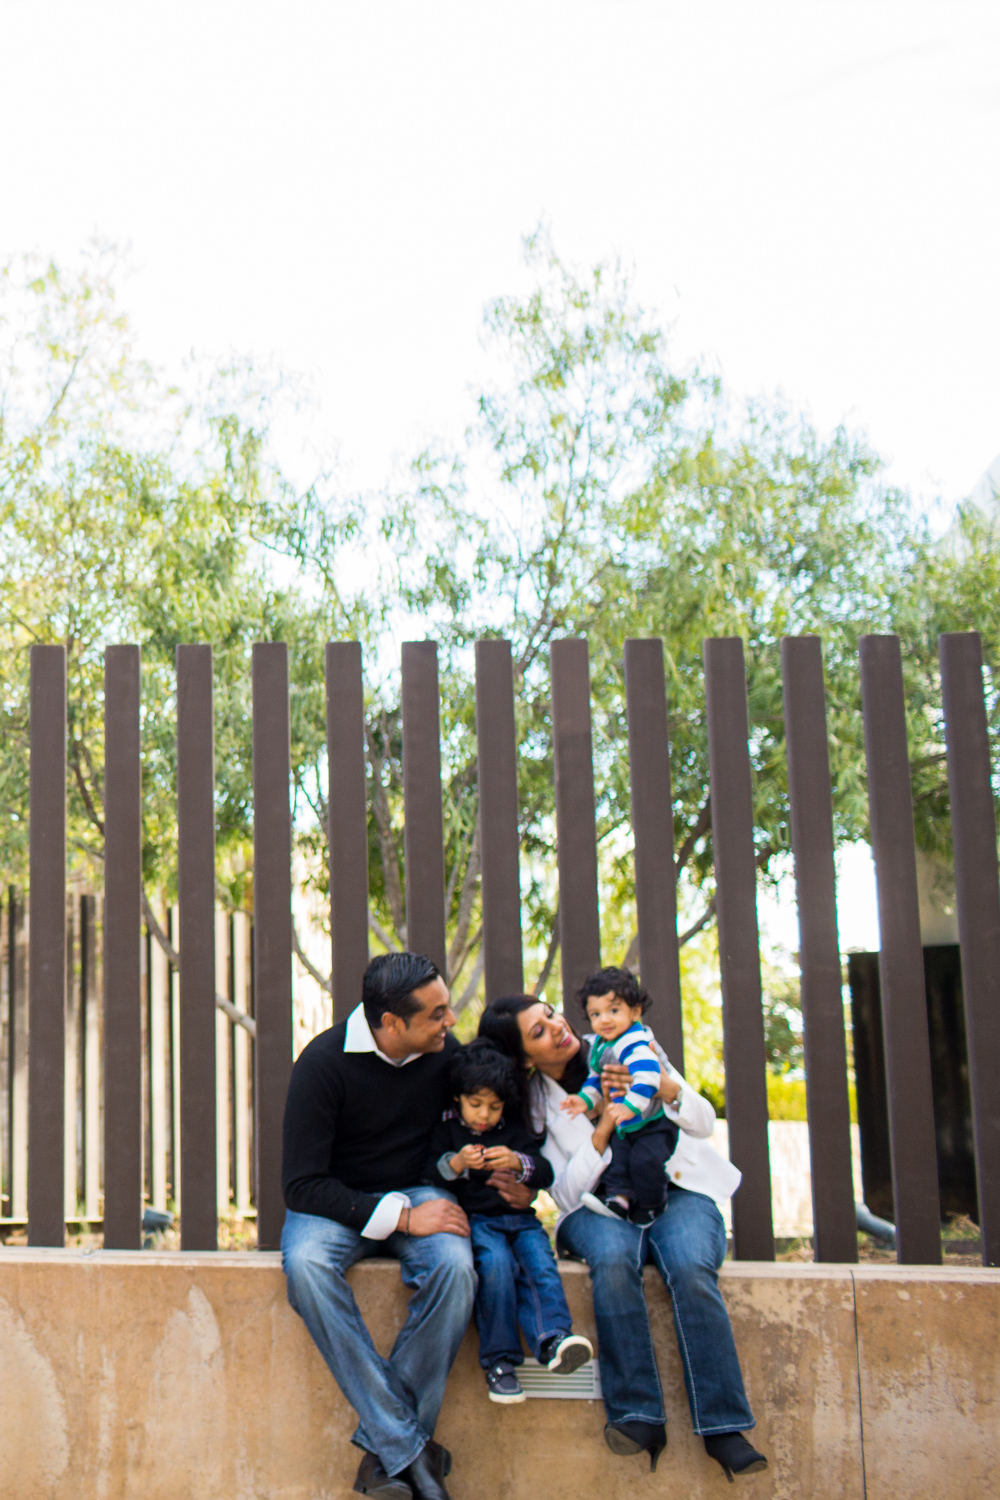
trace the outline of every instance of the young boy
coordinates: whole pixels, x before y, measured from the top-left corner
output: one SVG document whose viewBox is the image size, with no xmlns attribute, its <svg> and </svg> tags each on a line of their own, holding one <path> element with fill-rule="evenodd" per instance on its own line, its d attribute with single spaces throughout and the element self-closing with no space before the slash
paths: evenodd
<svg viewBox="0 0 1000 1500">
<path fill-rule="evenodd" d="M 485 1370 L 489 1400 L 507 1404 L 526 1400 L 515 1370 L 524 1360 L 518 1329 L 520 1325 L 536 1359 L 550 1371 L 570 1372 L 594 1356 L 588 1339 L 571 1333 L 571 1318 L 548 1236 L 532 1210 L 514 1211 L 487 1180 L 495 1169 L 512 1170 L 520 1181 L 542 1189 L 553 1182 L 553 1168 L 539 1152 L 537 1139 L 518 1121 L 518 1089 L 515 1063 L 484 1039 L 476 1039 L 457 1054 L 451 1068 L 451 1085 L 457 1108 L 446 1111 L 432 1135 L 425 1181 L 449 1188 L 469 1216 L 474 1260 L 479 1282 L 474 1311 L 480 1338 L 480 1364 Z"/>
<path fill-rule="evenodd" d="M 616 1126 L 612 1142 L 612 1161 L 601 1179 L 601 1198 L 587 1205 L 642 1226 L 651 1224 L 664 1207 L 667 1185 L 664 1167 L 677 1146 L 678 1126 L 668 1119 L 656 1097 L 660 1082 L 660 1061 L 649 1044 L 653 1034 L 640 1022 L 651 1001 L 629 969 L 606 968 L 590 979 L 577 996 L 597 1037 L 590 1051 L 590 1074 L 581 1092 L 565 1101 L 561 1108 L 571 1115 L 591 1112 L 602 1097 L 600 1074 L 605 1062 L 619 1062 L 628 1068 L 631 1081 L 625 1096 L 607 1105 Z"/>
</svg>

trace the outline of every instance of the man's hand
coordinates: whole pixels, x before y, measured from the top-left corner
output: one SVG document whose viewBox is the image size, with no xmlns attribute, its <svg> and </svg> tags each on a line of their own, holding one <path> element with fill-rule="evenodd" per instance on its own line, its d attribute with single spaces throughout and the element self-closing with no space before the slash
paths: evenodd
<svg viewBox="0 0 1000 1500">
<path fill-rule="evenodd" d="M 482 1170 L 484 1166 L 482 1145 L 469 1143 L 450 1159 L 450 1166 L 457 1176 L 468 1170 Z"/>
<path fill-rule="evenodd" d="M 522 1170 L 522 1165 L 520 1158 L 509 1148 L 501 1146 L 484 1149 L 483 1154 L 486 1166 L 494 1170 L 503 1169 L 518 1173 Z"/>
<path fill-rule="evenodd" d="M 576 1095 L 571 1095 L 559 1105 L 561 1110 L 571 1116 L 574 1117 L 587 1113 L 591 1107 L 588 1102 L 582 1096 Z"/>
<path fill-rule="evenodd" d="M 537 1194 L 538 1189 L 516 1181 L 512 1171 L 505 1169 L 494 1170 L 487 1183 L 496 1188 L 502 1198 L 514 1209 L 522 1212 L 528 1210 Z"/>
<path fill-rule="evenodd" d="M 397 1227 L 413 1236 L 425 1236 L 443 1232 L 454 1234 L 460 1237 L 469 1237 L 470 1231 L 468 1220 L 465 1214 L 457 1204 L 442 1198 L 433 1198 L 411 1207 L 402 1209 Z"/>
</svg>

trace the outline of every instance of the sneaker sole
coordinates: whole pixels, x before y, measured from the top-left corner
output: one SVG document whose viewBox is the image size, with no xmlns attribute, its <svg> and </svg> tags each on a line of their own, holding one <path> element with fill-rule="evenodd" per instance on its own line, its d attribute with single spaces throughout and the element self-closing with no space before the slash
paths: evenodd
<svg viewBox="0 0 1000 1500">
<path fill-rule="evenodd" d="M 523 1402 L 527 1399 L 526 1394 L 522 1391 L 515 1395 L 505 1395 L 489 1391 L 488 1394 L 489 1400 L 499 1404 L 517 1404 Z"/>
<path fill-rule="evenodd" d="M 548 1364 L 546 1368 L 550 1373 L 570 1374 L 593 1358 L 593 1352 L 589 1345 L 581 1343 L 572 1343 L 557 1360 Z"/>
</svg>

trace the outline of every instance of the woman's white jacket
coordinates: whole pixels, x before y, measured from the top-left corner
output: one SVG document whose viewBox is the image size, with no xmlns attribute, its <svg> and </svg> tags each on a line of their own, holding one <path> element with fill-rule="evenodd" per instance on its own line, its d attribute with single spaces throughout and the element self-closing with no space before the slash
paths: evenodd
<svg viewBox="0 0 1000 1500">
<path fill-rule="evenodd" d="M 611 1147 L 598 1154 L 592 1143 L 594 1124 L 584 1116 L 570 1117 L 559 1108 L 568 1095 L 561 1085 L 545 1075 L 536 1072 L 529 1083 L 529 1098 L 533 1129 L 547 1132 L 542 1152 L 552 1166 L 556 1178 L 548 1190 L 560 1212 L 560 1218 L 579 1206 L 583 1192 L 592 1192 L 611 1159 Z M 680 1126 L 677 1146 L 665 1168 L 670 1181 L 678 1187 L 705 1194 L 721 1207 L 738 1187 L 742 1175 L 708 1143 L 716 1122 L 714 1107 L 683 1080 L 657 1043 L 653 1043 L 666 1073 L 683 1085 L 678 1105 L 664 1105 L 665 1114 Z"/>
</svg>

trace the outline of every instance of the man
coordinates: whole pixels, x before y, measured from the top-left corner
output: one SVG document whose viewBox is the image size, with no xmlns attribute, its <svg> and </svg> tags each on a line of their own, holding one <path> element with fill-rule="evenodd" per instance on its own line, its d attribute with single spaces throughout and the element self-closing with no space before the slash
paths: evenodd
<svg viewBox="0 0 1000 1500">
<path fill-rule="evenodd" d="M 446 986 L 431 960 L 413 953 L 389 953 L 372 960 L 364 975 L 361 1004 L 341 1023 L 313 1038 L 293 1067 L 284 1120 L 283 1187 L 287 1210 L 281 1248 L 290 1304 L 298 1312 L 360 1421 L 351 1441 L 365 1451 L 353 1489 L 381 1500 L 449 1500 L 443 1481 L 451 1466 L 451 1454 L 432 1440 L 448 1373 L 467 1327 L 476 1285 L 466 1216 L 448 1194 L 420 1184 L 431 1130 L 449 1103 L 448 1072 L 457 1044 L 448 1033 L 455 1020 Z M 379 1253 L 400 1259 L 404 1283 L 413 1290 L 407 1317 L 387 1361 L 377 1354 L 345 1275 L 358 1260 Z"/>
</svg>

